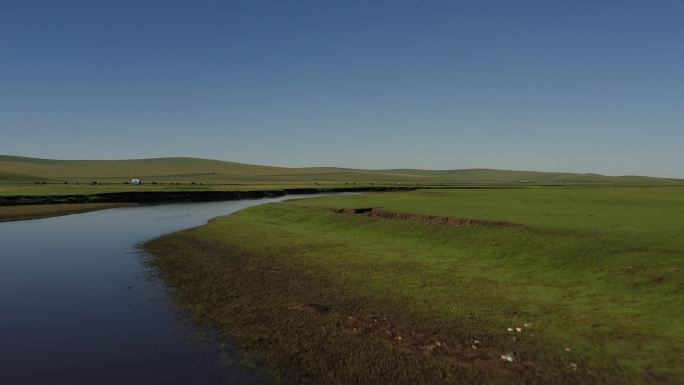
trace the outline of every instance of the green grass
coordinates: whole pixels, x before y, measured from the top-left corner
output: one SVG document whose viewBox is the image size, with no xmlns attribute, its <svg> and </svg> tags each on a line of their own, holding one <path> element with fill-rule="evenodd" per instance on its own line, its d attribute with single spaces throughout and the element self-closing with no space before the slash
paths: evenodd
<svg viewBox="0 0 684 385">
<path fill-rule="evenodd" d="M 93 204 L 52 204 L 34 205 L 12 206 L 0 206 L 0 222 L 16 221 L 43 218 L 59 216 L 107 209 L 124 206 L 125 204 L 97 203 Z"/>
<path fill-rule="evenodd" d="M 234 339 L 247 351 L 277 369 L 288 370 L 314 383 L 455 383 L 474 384 L 507 383 L 682 383 L 684 377 L 684 188 L 601 188 L 465 190 L 438 190 L 328 197 L 254 207 L 194 229 L 162 237 L 146 245 L 178 300 L 190 313 Z M 453 226 L 335 214 L 333 208 L 379 207 L 396 212 L 508 221 L 520 225 L 513 227 Z M 514 352 L 515 363 L 504 362 L 499 355 Z M 522 333 L 506 331 L 511 326 L 524 328 Z M 435 341 L 447 342 L 448 348 L 435 345 Z M 476 350 L 471 347 L 474 339 L 481 341 Z"/>
<path fill-rule="evenodd" d="M 634 176 L 612 177 L 593 174 L 581 174 L 479 169 L 451 170 L 415 170 L 411 169 L 367 170 L 325 167 L 290 168 L 263 166 L 196 158 L 164 158 L 125 160 L 54 160 L 0 155 L 0 195 L 48 195 L 78 193 L 116 192 L 138 190 L 143 187 L 123 184 L 133 178 L 142 178 L 146 188 L 159 190 L 179 188 L 199 190 L 206 189 L 235 189 L 244 186 L 252 189 L 267 186 L 343 186 L 388 185 L 431 186 L 514 185 L 518 186 L 547 185 L 683 185 L 684 181 L 676 179 L 656 178 Z M 91 186 L 91 182 L 98 182 L 98 186 Z"/>
</svg>

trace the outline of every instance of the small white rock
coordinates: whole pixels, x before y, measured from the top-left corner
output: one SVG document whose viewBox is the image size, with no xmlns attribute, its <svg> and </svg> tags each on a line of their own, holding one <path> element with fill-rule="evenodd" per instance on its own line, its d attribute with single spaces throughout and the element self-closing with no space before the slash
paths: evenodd
<svg viewBox="0 0 684 385">
<path fill-rule="evenodd" d="M 501 355 L 501 358 L 506 361 L 510 362 L 514 362 L 515 361 L 515 357 L 514 357 L 513 353 L 509 353 Z"/>
</svg>

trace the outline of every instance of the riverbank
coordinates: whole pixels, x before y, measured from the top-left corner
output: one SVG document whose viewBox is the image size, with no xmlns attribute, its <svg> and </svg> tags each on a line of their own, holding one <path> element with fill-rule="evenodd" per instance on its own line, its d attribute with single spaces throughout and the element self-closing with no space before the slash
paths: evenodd
<svg viewBox="0 0 684 385">
<path fill-rule="evenodd" d="M 492 384 L 528 383 L 549 384 L 606 383 L 617 384 L 675 384 L 684 377 L 681 351 L 684 347 L 683 241 L 677 234 L 684 224 L 682 189 L 590 189 L 478 190 L 434 190 L 324 198 L 257 207 L 214 220 L 204 226 L 158 238 L 144 245 L 178 303 L 199 321 L 237 342 L 251 359 L 263 361 L 284 376 L 294 376 L 315 384 L 431 383 Z M 367 208 L 382 208 L 383 215 L 373 215 Z"/>
<path fill-rule="evenodd" d="M 327 193 L 358 192 L 374 192 L 407 191 L 414 190 L 416 187 L 386 186 L 367 186 L 365 187 L 348 187 L 294 188 L 251 190 L 211 190 L 205 191 L 201 190 L 153 191 L 128 191 L 105 193 L 87 194 L 51 195 L 12 195 L 0 196 L 0 206 L 27 205 L 93 203 L 169 203 L 221 201 L 281 197 L 287 195 L 297 195 Z"/>
<path fill-rule="evenodd" d="M 416 189 L 412 187 L 390 186 L 363 186 L 361 187 L 332 187 L 316 188 L 302 187 L 294 188 L 254 190 L 214 191 L 191 190 L 181 191 L 128 191 L 91 194 L 49 195 L 12 195 L 0 196 L 0 222 L 24 220 L 44 218 L 126 206 L 138 204 L 160 204 L 226 201 L 282 197 L 288 195 L 303 195 L 329 193 L 410 191 Z"/>
<path fill-rule="evenodd" d="M 5 222 L 25 220 L 45 218 L 102 210 L 132 205 L 133 204 L 115 203 L 87 203 L 85 204 L 53 204 L 31 205 L 7 206 L 0 206 L 0 222 Z"/>
</svg>

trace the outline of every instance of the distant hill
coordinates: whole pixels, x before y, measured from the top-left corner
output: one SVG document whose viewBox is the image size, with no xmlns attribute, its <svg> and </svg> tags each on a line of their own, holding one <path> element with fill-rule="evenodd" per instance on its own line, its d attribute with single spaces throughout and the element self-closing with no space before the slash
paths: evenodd
<svg viewBox="0 0 684 385">
<path fill-rule="evenodd" d="M 290 168 L 255 165 L 198 158 L 180 157 L 122 160 L 56 160 L 0 155 L 0 183 L 27 183 L 62 180 L 115 182 L 137 177 L 150 181 L 196 182 L 222 184 L 227 183 L 289 183 L 318 181 L 325 182 L 403 184 L 477 184 L 522 185 L 595 184 L 622 185 L 661 185 L 684 184 L 684 180 L 636 176 L 622 176 L 616 177 L 593 174 L 559 173 L 486 169 L 432 170 L 404 169 L 368 170 L 326 167 Z"/>
</svg>

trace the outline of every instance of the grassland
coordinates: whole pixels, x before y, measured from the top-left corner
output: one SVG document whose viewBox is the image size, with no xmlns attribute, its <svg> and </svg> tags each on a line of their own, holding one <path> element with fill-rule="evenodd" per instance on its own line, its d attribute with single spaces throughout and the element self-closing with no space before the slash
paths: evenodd
<svg viewBox="0 0 684 385">
<path fill-rule="evenodd" d="M 684 381 L 684 233 L 684 185 L 682 180 L 634 176 L 612 177 L 598 175 L 477 169 L 436 171 L 404 169 L 362 170 L 335 168 L 282 168 L 191 158 L 96 161 L 69 161 L 0 156 L 0 197 L 33 196 L 39 204 L 61 197 L 131 192 L 210 192 L 272 190 L 291 188 L 346 188 L 378 186 L 431 187 L 413 192 L 332 197 L 256 207 L 232 216 L 217 219 L 205 226 L 159 238 L 145 245 L 179 302 L 198 320 L 211 325 L 239 344 L 250 358 L 265 361 L 279 376 L 316 384 L 425 383 L 500 384 L 651 383 L 674 384 Z M 108 208 L 113 204 L 44 204 L 0 207 L 0 221 L 43 217 Z M 515 226 L 468 225 L 452 226 L 425 219 L 424 215 L 506 222 Z M 339 214 L 334 210 L 372 207 L 404 215 L 404 220 L 384 219 L 362 214 Z M 141 186 L 126 184 L 133 176 L 144 179 Z M 452 188 L 487 187 L 478 191 Z"/>
<path fill-rule="evenodd" d="M 217 329 L 244 349 L 247 358 L 266 362 L 279 376 L 319 384 L 572 384 L 595 383 L 626 384 L 680 384 L 684 376 L 684 188 L 670 187 L 632 188 L 587 187 L 479 190 L 433 190 L 329 197 L 260 206 L 211 221 L 207 225 L 158 238 L 144 245 L 178 303 L 197 319 Z M 453 226 L 415 220 L 396 220 L 335 213 L 334 209 L 378 207 L 390 212 L 505 221 L 516 226 Z"/>
<path fill-rule="evenodd" d="M 269 189 L 300 187 L 389 186 L 507 186 L 558 185 L 684 185 L 683 180 L 634 176 L 611 177 L 593 174 L 581 174 L 479 169 L 451 170 L 420 170 L 408 169 L 366 170 L 325 167 L 291 168 L 264 166 L 195 158 L 165 158 L 130 160 L 54 160 L 0 155 L 0 196 L 25 195 L 55 195 L 88 194 L 133 191 L 175 191 L 179 190 L 222 191 Z M 131 178 L 142 178 L 144 183 L 141 187 L 127 184 Z"/>
<path fill-rule="evenodd" d="M 123 204 L 101 203 L 94 204 L 56 204 L 34 205 L 6 206 L 0 206 L 0 222 L 14 221 L 43 218 L 94 211 L 124 206 Z"/>
</svg>

